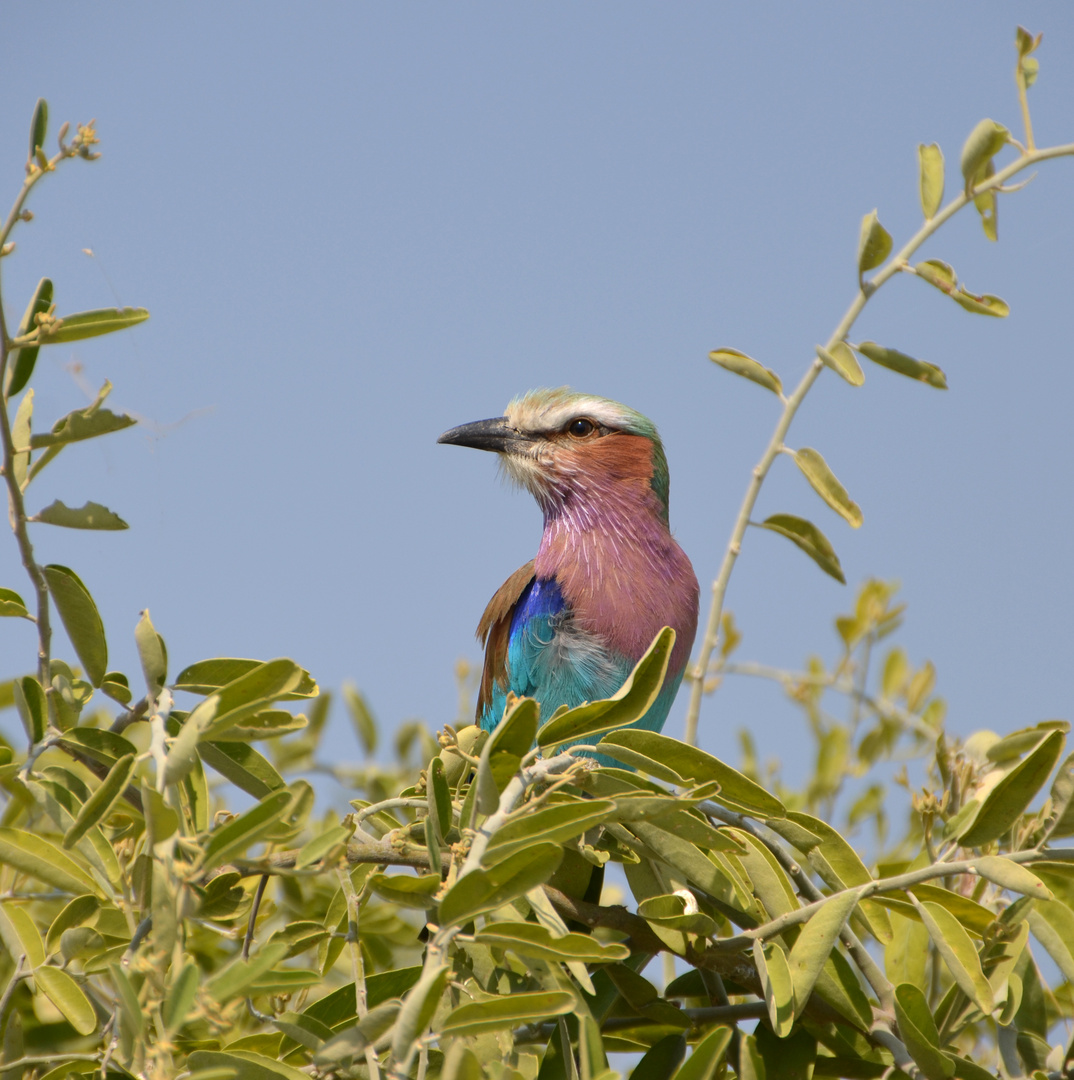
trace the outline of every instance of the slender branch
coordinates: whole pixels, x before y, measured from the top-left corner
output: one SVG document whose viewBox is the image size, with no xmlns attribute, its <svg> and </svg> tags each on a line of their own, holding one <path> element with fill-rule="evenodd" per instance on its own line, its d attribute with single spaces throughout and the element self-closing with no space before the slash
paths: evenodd
<svg viewBox="0 0 1074 1080">
<path fill-rule="evenodd" d="M 712 599 L 698 658 L 689 670 L 690 698 L 686 719 L 684 741 L 696 746 L 705 675 L 719 640 L 720 623 L 726 591 L 763 483 L 773 463 L 783 448 L 784 439 L 802 402 L 823 369 L 822 360 L 815 358 L 791 395 L 784 400 L 783 409 L 767 446 L 753 470 L 718 573 L 712 588 Z M 859 290 L 827 342 L 828 351 L 844 340 L 871 296 L 892 277 L 903 269 L 911 255 L 948 220 L 972 200 L 973 195 L 1000 187 L 1010 178 L 1026 168 L 1051 158 L 1074 155 L 1074 143 L 1039 150 L 1030 150 L 970 191 L 963 190 L 932 218 L 926 221 L 914 236 Z"/>
</svg>

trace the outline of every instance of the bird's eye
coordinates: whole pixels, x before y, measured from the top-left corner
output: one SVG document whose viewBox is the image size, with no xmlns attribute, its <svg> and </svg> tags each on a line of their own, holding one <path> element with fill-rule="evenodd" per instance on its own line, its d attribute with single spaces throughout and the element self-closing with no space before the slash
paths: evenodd
<svg viewBox="0 0 1074 1080">
<path fill-rule="evenodd" d="M 584 438 L 593 433 L 596 429 L 595 424 L 587 418 L 582 417 L 574 420 L 569 424 L 568 429 L 570 435 L 576 438 Z"/>
</svg>

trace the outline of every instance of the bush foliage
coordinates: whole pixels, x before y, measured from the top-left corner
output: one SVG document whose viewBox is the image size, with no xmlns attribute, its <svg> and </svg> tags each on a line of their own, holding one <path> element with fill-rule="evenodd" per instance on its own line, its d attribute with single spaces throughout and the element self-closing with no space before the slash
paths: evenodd
<svg viewBox="0 0 1074 1080">
<path fill-rule="evenodd" d="M 106 408 L 107 382 L 93 404 L 40 429 L 33 415 L 33 372 L 39 349 L 133 326 L 149 314 L 140 308 L 57 315 L 52 281 L 44 277 L 13 330 L 0 309 L 0 435 L 13 534 L 29 579 L 31 600 L 0 588 L 0 613 L 35 625 L 37 668 L 0 686 L 0 706 L 18 712 L 28 749 L 0 744 L 0 1029 L 0 1075 L 289 1080 L 320 1076 L 599 1080 L 627 1072 L 636 1080 L 834 1076 L 924 1078 L 1065 1075 L 1073 1059 L 1055 1029 L 1074 1012 L 1074 847 L 1074 754 L 1066 755 L 1067 723 L 1050 721 L 1006 735 L 947 736 L 931 664 L 914 670 L 894 638 L 904 615 L 893 586 L 868 581 L 837 624 L 841 654 L 793 673 L 735 661 L 738 634 L 722 600 L 765 476 L 786 452 L 826 504 L 857 528 L 862 514 L 817 450 L 783 446 L 796 412 L 824 368 L 860 386 L 862 357 L 936 389 L 947 387 L 940 368 L 849 334 L 871 295 L 899 272 L 916 275 L 972 314 L 1005 316 L 1002 299 L 968 293 L 943 261 L 910 262 L 918 248 L 961 208 L 973 206 L 994 241 L 997 200 L 1015 174 L 1074 148 L 1035 146 L 1027 103 L 1040 39 L 1018 29 L 1016 75 L 1025 137 L 984 119 L 963 147 L 956 195 L 944 205 L 945 161 L 937 145 L 919 147 L 923 226 L 898 252 L 874 211 L 862 220 L 854 301 L 793 392 L 764 365 L 732 347 L 714 350 L 713 361 L 778 396 L 781 421 L 752 475 L 719 575 L 690 686 L 686 739 L 628 729 L 660 692 L 674 635 L 665 628 L 616 697 L 541 718 L 535 701 L 515 698 L 491 737 L 463 721 L 433 736 L 418 723 L 396 733 L 394 765 L 372 760 L 378 728 L 357 690 L 342 694 L 368 760 L 330 768 L 352 791 L 351 814 L 319 809 L 312 784 L 331 698 L 296 661 L 207 658 L 172 673 L 164 640 L 145 611 L 134 630 L 142 671 L 135 676 L 109 669 L 106 633 L 89 589 L 71 568 L 36 562 L 30 526 L 122 530 L 127 524 L 99 503 L 26 510 L 34 478 L 65 448 L 136 423 Z M 801 790 L 763 773 L 747 735 L 739 770 L 694 746 L 702 697 L 736 672 L 776 679 L 802 712 L 816 744 L 815 768 Z M 5 258 L 33 187 L 72 158 L 96 158 L 93 125 L 60 129 L 58 152 L 46 155 L 47 104 L 34 109 L 25 181 L 0 236 Z M 756 524 L 789 538 L 831 576 L 844 580 L 836 551 L 813 522 L 779 512 Z M 867 864 L 832 820 L 844 805 L 846 829 L 872 822 L 879 857 Z M 52 656 L 51 629 L 58 617 L 74 655 Z M 925 785 L 915 792 L 894 765 L 912 761 Z"/>
</svg>

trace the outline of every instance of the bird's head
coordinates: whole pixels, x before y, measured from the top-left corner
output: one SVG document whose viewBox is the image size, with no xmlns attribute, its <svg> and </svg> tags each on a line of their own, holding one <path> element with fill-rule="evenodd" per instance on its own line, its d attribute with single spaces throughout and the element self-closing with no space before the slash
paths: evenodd
<svg viewBox="0 0 1074 1080">
<path fill-rule="evenodd" d="M 593 503 L 630 495 L 655 498 L 657 514 L 667 522 L 669 481 L 666 457 L 654 424 L 641 414 L 617 402 L 563 388 L 533 390 L 510 401 L 503 416 L 462 425 L 445 432 L 437 441 L 498 452 L 506 475 L 532 492 L 547 516 L 572 502 Z"/>
</svg>

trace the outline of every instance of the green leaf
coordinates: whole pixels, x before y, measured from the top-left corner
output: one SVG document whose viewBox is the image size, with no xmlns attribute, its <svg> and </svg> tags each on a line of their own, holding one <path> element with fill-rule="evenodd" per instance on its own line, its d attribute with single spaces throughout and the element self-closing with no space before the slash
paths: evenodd
<svg viewBox="0 0 1074 1080">
<path fill-rule="evenodd" d="M 11 866 L 17 871 L 63 892 L 78 894 L 90 892 L 100 896 L 102 891 L 89 872 L 71 857 L 43 837 L 21 830 L 0 827 L 0 864 Z"/>
<path fill-rule="evenodd" d="M 447 1015 L 440 1030 L 442 1035 L 463 1036 L 473 1036 L 486 1032 L 527 1023 L 539 1023 L 550 1017 L 572 1012 L 575 1007 L 574 995 L 566 991 L 555 990 L 526 993 L 522 992 L 460 1005 Z"/>
<path fill-rule="evenodd" d="M 218 741 L 231 728 L 293 692 L 300 686 L 304 672 L 290 659 L 282 658 L 259 664 L 217 691 L 220 698 L 216 716 L 205 730 L 205 736 Z"/>
<path fill-rule="evenodd" d="M 126 414 L 118 415 L 107 409 L 100 408 L 93 405 L 86 409 L 72 412 L 63 417 L 54 424 L 51 432 L 33 436 L 30 443 L 31 449 L 56 448 L 73 443 L 123 430 L 138 423 L 135 418 Z"/>
<path fill-rule="evenodd" d="M 496 812 L 501 794 L 520 767 L 522 757 L 531 749 L 536 735 L 539 719 L 539 706 L 533 698 L 519 698 L 510 706 L 482 749 L 476 778 L 478 807 L 482 813 L 489 814 Z"/>
<path fill-rule="evenodd" d="M 440 875 L 436 873 L 417 875 L 376 873 L 369 879 L 369 886 L 379 895 L 393 903 L 410 908 L 424 910 L 435 906 L 433 898 L 440 889 L 442 884 Z"/>
<path fill-rule="evenodd" d="M 469 1047 L 461 1039 L 452 1042 L 446 1054 L 440 1080 L 483 1080 L 485 1075 L 479 1059 Z"/>
<path fill-rule="evenodd" d="M 887 258 L 892 249 L 892 238 L 879 221 L 876 209 L 863 217 L 860 232 L 857 260 L 859 275 L 880 266 Z"/>
<path fill-rule="evenodd" d="M 928 144 L 920 144 L 918 148 L 920 172 L 920 199 L 924 217 L 928 220 L 933 218 L 941 206 L 944 189 L 944 158 L 938 143 Z"/>
<path fill-rule="evenodd" d="M 670 1034 L 656 1041 L 648 1050 L 630 1074 L 632 1080 L 667 1080 L 682 1062 L 686 1054 L 687 1042 L 685 1034 Z"/>
<path fill-rule="evenodd" d="M 38 345 L 13 348 L 9 355 L 8 363 L 9 377 L 4 397 L 11 399 L 25 387 L 33 373 L 39 350 Z M 53 282 L 47 278 L 42 278 L 38 284 L 21 320 L 15 337 L 21 337 L 31 332 L 36 326 L 35 315 L 47 313 L 52 303 L 53 293 Z M 25 445 L 16 442 L 16 446 Z"/>
<path fill-rule="evenodd" d="M 29 912 L 23 906 L 10 902 L 0 903 L 0 937 L 14 960 L 23 954 L 30 968 L 37 968 L 45 962 L 46 955 L 44 942 Z"/>
<path fill-rule="evenodd" d="M 284 779 L 268 760 L 247 743 L 222 741 L 201 741 L 198 746 L 198 754 L 205 763 L 247 793 L 259 799 L 286 786 Z"/>
<path fill-rule="evenodd" d="M 763 997 L 767 1006 L 770 1023 L 775 1034 L 782 1039 L 789 1034 L 794 1022 L 794 994 L 791 974 L 786 955 L 778 945 L 771 944 L 766 954 L 763 942 L 759 939 L 754 941 L 753 956 L 762 983 Z"/>
<path fill-rule="evenodd" d="M 980 847 L 1001 836 L 1015 823 L 1047 779 L 1061 752 L 1065 741 L 1063 731 L 1055 730 L 1046 736 L 1034 750 L 1000 780 L 986 797 L 971 824 L 959 836 L 960 843 L 967 847 Z"/>
<path fill-rule="evenodd" d="M 151 622 L 149 610 L 145 609 L 141 613 L 139 621 L 136 625 L 134 635 L 149 696 L 155 697 L 166 683 L 167 667 L 167 656 L 164 641 Z"/>
<path fill-rule="evenodd" d="M 148 842 L 153 846 L 170 838 L 177 831 L 179 823 L 179 814 L 165 803 L 163 795 L 147 784 L 143 777 L 140 784 L 143 809 L 146 825 Z"/>
<path fill-rule="evenodd" d="M 786 813 L 784 805 L 761 786 L 710 754 L 666 735 L 637 729 L 614 732 L 601 740 L 601 750 L 613 756 L 618 748 L 633 750 L 666 767 L 676 779 L 672 782 L 692 781 L 697 784 L 715 780 L 720 786 L 719 792 L 712 796 L 714 800 L 730 807 L 767 818 L 782 818 Z"/>
<path fill-rule="evenodd" d="M 835 895 L 823 903 L 805 924 L 794 943 L 787 959 L 794 991 L 795 1010 L 798 1015 L 803 1011 L 822 970 L 857 902 L 857 892 L 847 891 Z"/>
<path fill-rule="evenodd" d="M 862 386 L 865 380 L 864 374 L 853 352 L 845 342 L 839 341 L 829 350 L 819 345 L 815 347 L 818 356 L 824 364 L 833 370 L 853 386 Z"/>
<path fill-rule="evenodd" d="M 491 867 L 474 870 L 458 880 L 441 900 L 439 913 L 441 926 L 463 925 L 479 914 L 494 910 L 546 882 L 559 865 L 563 856 L 563 849 L 557 844 L 542 842 L 516 853 Z"/>
<path fill-rule="evenodd" d="M 316 1052 L 327 1042 L 331 1041 L 334 1036 L 332 1029 L 312 1017 L 292 1012 L 284 1012 L 275 1017 L 272 1022 L 278 1029 L 298 1043 Z"/>
<path fill-rule="evenodd" d="M 714 1080 L 718 1066 L 724 1059 L 733 1035 L 732 1028 L 724 1026 L 718 1026 L 707 1033 L 696 1045 L 691 1054 L 674 1075 L 673 1080 Z"/>
<path fill-rule="evenodd" d="M 957 275 L 951 266 L 941 260 L 932 259 L 924 261 L 915 265 L 914 271 L 920 278 L 946 294 L 950 296 L 958 289 Z"/>
<path fill-rule="evenodd" d="M 32 388 L 27 390 L 19 404 L 12 427 L 12 443 L 15 450 L 12 465 L 12 473 L 19 487 L 24 490 L 27 484 L 27 475 L 30 459 L 29 446 L 31 438 L 34 392 Z"/>
<path fill-rule="evenodd" d="M 1042 880 L 1025 867 L 1001 856 L 983 856 L 975 861 L 974 867 L 979 875 L 1006 889 L 1039 899 L 1053 900 L 1054 896 Z"/>
<path fill-rule="evenodd" d="M 296 869 L 301 869 L 319 862 L 336 848 L 341 846 L 345 846 L 354 832 L 353 826 L 340 825 L 326 830 L 306 843 L 300 850 L 297 856 L 295 865 Z"/>
<path fill-rule="evenodd" d="M 263 661 L 237 658 L 213 658 L 192 664 L 181 671 L 173 685 L 174 689 L 207 695 L 223 688 L 263 666 Z M 286 701 L 315 697 L 319 694 L 318 686 L 306 670 L 302 670 L 299 683 L 293 690 L 278 696 L 277 700 Z"/>
<path fill-rule="evenodd" d="M 1009 315 L 1009 305 L 1000 298 L 989 294 L 977 295 L 970 293 L 961 287 L 957 292 L 951 294 L 953 300 L 966 310 L 972 312 L 997 317 L 1005 317 Z"/>
<path fill-rule="evenodd" d="M 45 693 L 37 679 L 32 676 L 26 676 L 13 681 L 13 691 L 15 704 L 27 735 L 31 742 L 35 744 L 43 740 L 48 724 L 48 713 Z"/>
<path fill-rule="evenodd" d="M 782 395 L 782 384 L 778 375 L 744 353 L 728 348 L 722 348 L 710 352 L 709 358 L 723 368 L 752 381 L 778 395 Z"/>
<path fill-rule="evenodd" d="M 100 909 L 100 903 L 96 896 L 85 894 L 76 897 L 66 904 L 50 925 L 45 942 L 46 953 L 50 955 L 57 950 L 63 933 L 69 929 L 80 927 L 95 917 Z"/>
<path fill-rule="evenodd" d="M 441 841 L 450 830 L 453 818 L 451 793 L 445 775 L 443 760 L 438 756 L 432 759 L 427 770 L 427 787 L 428 817 L 435 823 L 438 837 Z"/>
<path fill-rule="evenodd" d="M 423 1034 L 441 1001 L 452 968 L 443 964 L 439 966 L 429 966 L 404 1000 L 397 1019 L 392 1044 L 392 1054 L 397 1062 L 402 1062 L 407 1057 L 412 1046 Z"/>
<path fill-rule="evenodd" d="M 224 1051 L 196 1050 L 188 1056 L 185 1067 L 190 1070 L 190 1080 L 203 1080 L 199 1075 L 214 1070 L 214 1080 L 223 1075 L 222 1070 L 226 1070 L 233 1080 L 310 1080 L 307 1073 L 264 1055 L 242 1050 Z"/>
<path fill-rule="evenodd" d="M 108 968 L 118 1001 L 121 1015 L 127 1030 L 128 1037 L 141 1038 L 144 1032 L 144 1015 L 135 990 L 126 971 L 119 963 L 109 963 Z"/>
<path fill-rule="evenodd" d="M 100 309 L 76 313 L 60 318 L 39 336 L 39 344 L 44 345 L 67 343 L 90 338 L 114 332 L 136 325 L 148 319 L 150 313 L 144 308 L 127 308 Z"/>
<path fill-rule="evenodd" d="M 77 816 L 75 821 L 65 834 L 63 844 L 66 849 L 72 848 L 91 828 L 105 820 L 123 793 L 134 766 L 134 756 L 129 754 L 116 761 L 91 797 L 83 805 Z"/>
<path fill-rule="evenodd" d="M 850 497 L 846 490 L 831 471 L 821 454 L 817 451 L 807 447 L 794 452 L 794 460 L 812 487 L 829 506 L 839 514 L 854 528 L 860 527 L 863 521 L 863 516 L 859 506 Z"/>
<path fill-rule="evenodd" d="M 983 119 L 975 127 L 967 139 L 962 151 L 960 165 L 965 182 L 967 195 L 975 184 L 979 182 L 992 158 L 1010 141 L 1010 133 L 1007 128 L 989 119 Z"/>
<path fill-rule="evenodd" d="M 500 861 L 506 856 L 538 842 L 547 841 L 562 844 L 603 823 L 615 808 L 615 803 L 607 800 L 582 800 L 577 802 L 548 805 L 534 812 L 527 805 L 514 812 L 493 836 L 482 862 L 487 864 Z"/>
<path fill-rule="evenodd" d="M 496 922 L 489 923 L 474 936 L 477 942 L 503 949 L 509 949 L 517 954 L 555 962 L 605 963 L 626 960 L 631 953 L 628 947 L 615 943 L 603 944 L 588 934 L 570 933 L 555 937 L 547 927 L 531 922 Z"/>
<path fill-rule="evenodd" d="M 237 958 L 212 977 L 205 985 L 210 995 L 221 1005 L 242 994 L 254 983 L 256 979 L 281 963 L 288 950 L 286 942 L 270 942 L 248 961 Z"/>
<path fill-rule="evenodd" d="M 905 376 L 925 383 L 938 389 L 947 389 L 946 376 L 940 368 L 930 363 L 917 360 L 899 351 L 884 347 L 870 341 L 866 341 L 856 346 L 857 351 L 875 363 Z"/>
<path fill-rule="evenodd" d="M 276 709 L 263 709 L 229 724 L 226 728 L 226 736 L 229 741 L 251 741 L 274 738 L 304 730 L 308 725 L 308 719 L 302 714 L 293 714 L 286 710 Z"/>
<path fill-rule="evenodd" d="M 371 711 L 364 697 L 352 683 L 344 682 L 342 689 L 343 697 L 360 743 L 365 753 L 369 755 L 375 752 L 377 741 L 377 728 Z"/>
<path fill-rule="evenodd" d="M 968 934 L 956 917 L 940 904 L 917 902 L 915 905 L 934 945 L 960 989 L 977 1007 L 986 1016 L 990 1016 L 996 1006 L 991 987 L 982 970 L 979 954 Z"/>
<path fill-rule="evenodd" d="M 43 98 L 39 98 L 36 103 L 31 123 L 30 136 L 29 159 L 33 161 L 38 150 L 44 147 L 46 138 L 48 121 L 48 108 L 47 101 Z"/>
<path fill-rule="evenodd" d="M 116 514 L 100 504 L 88 500 L 81 508 L 70 508 L 58 499 L 26 520 L 33 522 L 78 529 L 108 531 L 120 531 L 129 528 L 128 524 Z"/>
<path fill-rule="evenodd" d="M 132 699 L 128 679 L 123 673 L 116 671 L 106 673 L 100 688 L 104 694 L 123 705 L 129 705 Z"/>
<path fill-rule="evenodd" d="M 75 572 L 64 566 L 53 564 L 42 568 L 49 591 L 71 643 L 93 686 L 100 686 L 107 669 L 107 645 L 102 621 L 91 595 Z"/>
<path fill-rule="evenodd" d="M 29 612 L 21 596 L 13 590 L 0 587 L 0 617 L 19 617 L 30 618 Z"/>
<path fill-rule="evenodd" d="M 776 514 L 759 523 L 759 527 L 778 533 L 791 541 L 808 555 L 825 572 L 844 585 L 846 582 L 838 557 L 830 543 L 821 531 L 808 520 L 789 514 Z"/>
<path fill-rule="evenodd" d="M 63 746 L 83 752 L 110 769 L 120 758 L 137 752 L 135 745 L 122 736 L 109 730 L 86 727 L 81 727 L 65 732 L 59 741 Z"/>
<path fill-rule="evenodd" d="M 345 1029 L 330 1039 L 319 1049 L 314 1058 L 314 1064 L 332 1069 L 363 1056 L 367 1048 L 383 1040 L 398 1018 L 402 1003 L 398 1001 L 389 1001 L 371 1009 L 358 1023 Z"/>
<path fill-rule="evenodd" d="M 174 784 L 184 779 L 194 768 L 198 760 L 198 744 L 202 734 L 215 715 L 220 700 L 215 694 L 203 701 L 186 717 L 167 750 L 164 774 L 164 784 Z M 174 730 L 173 725 L 178 721 L 174 716 L 169 719 L 169 731 Z M 149 692 L 152 696 L 156 693 L 151 687 Z M 258 797 L 268 792 L 259 792 Z"/>
<path fill-rule="evenodd" d="M 288 789 L 270 793 L 249 810 L 211 833 L 204 850 L 204 865 L 206 869 L 224 863 L 231 857 L 244 851 L 265 835 L 282 817 L 291 802 L 292 794 Z"/>
<path fill-rule="evenodd" d="M 34 979 L 38 987 L 80 1035 L 89 1035 L 96 1030 L 96 1014 L 91 1003 L 76 981 L 66 971 L 45 965 L 37 969 L 34 974 Z"/>
<path fill-rule="evenodd" d="M 900 984 L 895 991 L 895 1008 L 900 1036 L 911 1056 L 928 1080 L 946 1080 L 954 1074 L 954 1065 L 940 1050 L 939 1035 L 935 1022 L 923 993 L 913 984 Z"/>
<path fill-rule="evenodd" d="M 537 743 L 543 749 L 569 742 L 589 741 L 597 736 L 636 723 L 647 713 L 663 689 L 668 663 L 675 641 L 675 630 L 663 626 L 619 690 L 609 698 L 585 704 L 561 713 L 540 728 L 537 734 Z"/>
<path fill-rule="evenodd" d="M 1066 904 L 1056 901 L 1038 901 L 1028 911 L 1027 920 L 1033 934 L 1049 954 L 1067 981 L 1074 984 L 1074 913 Z"/>
</svg>

